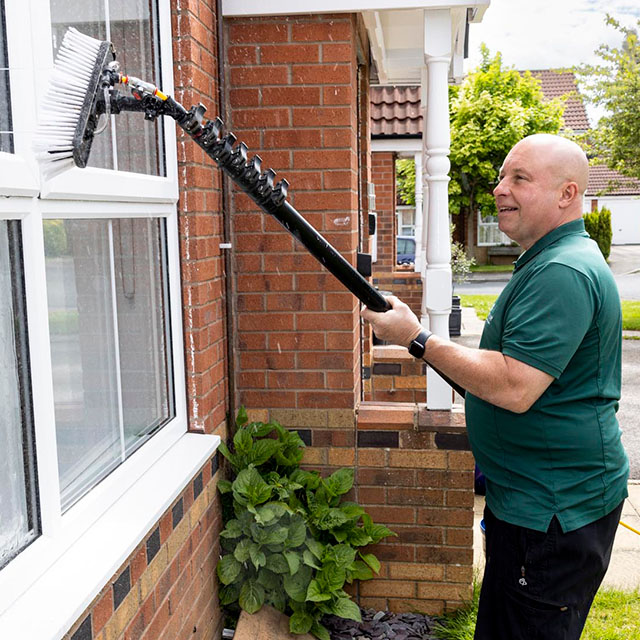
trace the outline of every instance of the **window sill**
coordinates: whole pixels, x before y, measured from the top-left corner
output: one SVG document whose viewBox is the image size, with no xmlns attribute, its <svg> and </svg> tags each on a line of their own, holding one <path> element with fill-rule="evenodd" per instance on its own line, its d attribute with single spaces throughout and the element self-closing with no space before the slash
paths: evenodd
<svg viewBox="0 0 640 640">
<path fill-rule="evenodd" d="M 220 442 L 219 436 L 186 433 L 180 438 L 137 482 L 97 519 L 85 533 L 0 616 L 0 638 L 37 638 L 41 640 L 59 640 L 82 614 L 92 601 L 196 473 L 214 453 Z"/>
</svg>

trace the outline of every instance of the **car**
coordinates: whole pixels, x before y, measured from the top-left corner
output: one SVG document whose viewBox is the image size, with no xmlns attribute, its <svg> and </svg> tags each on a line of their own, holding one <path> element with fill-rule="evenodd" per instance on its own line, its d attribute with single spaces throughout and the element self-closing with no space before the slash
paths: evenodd
<svg viewBox="0 0 640 640">
<path fill-rule="evenodd" d="M 415 264 L 415 237 L 411 236 L 397 236 L 397 257 L 396 261 L 398 265 L 411 264 Z"/>
</svg>

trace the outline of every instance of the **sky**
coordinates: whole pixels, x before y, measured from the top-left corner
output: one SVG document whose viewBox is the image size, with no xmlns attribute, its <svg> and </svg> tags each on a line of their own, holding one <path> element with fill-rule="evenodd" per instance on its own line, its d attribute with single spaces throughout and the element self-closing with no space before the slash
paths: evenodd
<svg viewBox="0 0 640 640">
<path fill-rule="evenodd" d="M 636 26 L 640 16 L 640 0 L 492 0 L 480 24 L 470 24 L 469 39 L 469 57 L 465 62 L 465 72 L 473 69 L 480 62 L 480 46 L 484 41 L 492 54 L 501 51 L 504 66 L 512 66 L 521 70 L 569 67 L 583 63 L 597 63 L 598 59 L 594 52 L 601 43 L 619 47 L 623 39 L 621 33 L 605 23 L 606 13 L 610 14 L 625 26 Z M 599 117 L 599 111 L 588 108 L 592 123 Z"/>
</svg>

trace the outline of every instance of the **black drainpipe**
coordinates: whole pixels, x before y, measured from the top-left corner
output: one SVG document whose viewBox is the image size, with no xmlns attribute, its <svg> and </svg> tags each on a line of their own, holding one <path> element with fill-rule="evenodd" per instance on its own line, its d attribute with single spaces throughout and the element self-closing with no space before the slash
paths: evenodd
<svg viewBox="0 0 640 640">
<path fill-rule="evenodd" d="M 237 334 L 235 330 L 235 294 L 233 278 L 233 264 L 234 252 L 232 238 L 230 204 L 231 200 L 230 185 L 230 179 L 220 169 L 219 174 L 221 182 L 220 204 L 223 217 L 223 242 L 230 247 L 223 249 L 224 254 L 225 286 L 226 344 L 226 371 L 228 394 L 228 408 L 227 421 L 229 435 L 233 435 L 235 425 L 236 405 L 235 362 L 235 340 Z M 225 122 L 229 121 L 226 99 L 226 81 L 224 63 L 225 50 L 224 43 L 224 32 L 222 12 L 222 0 L 216 0 L 217 40 L 217 62 L 219 115 Z"/>
</svg>

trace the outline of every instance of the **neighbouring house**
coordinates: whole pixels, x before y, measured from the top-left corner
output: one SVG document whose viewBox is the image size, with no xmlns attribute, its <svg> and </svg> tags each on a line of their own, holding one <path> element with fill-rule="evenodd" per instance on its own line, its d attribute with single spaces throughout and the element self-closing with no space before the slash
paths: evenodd
<svg viewBox="0 0 640 640">
<path fill-rule="evenodd" d="M 324 471 L 347 465 L 356 469 L 355 498 L 399 535 L 373 549 L 383 563 L 379 578 L 358 587 L 361 605 L 436 613 L 459 606 L 470 594 L 472 580 L 473 458 L 467 449 L 463 413 L 452 406 L 450 389 L 429 372 L 425 407 L 414 402 L 387 404 L 363 399 L 370 349 L 369 330 L 361 326 L 358 302 L 285 231 L 228 182 L 205 155 L 169 121 L 147 122 L 136 114 L 120 115 L 95 143 L 90 165 L 46 180 L 40 173 L 30 142 L 55 52 L 68 26 L 113 42 L 124 71 L 156 83 L 188 107 L 202 101 L 210 118 L 221 114 L 227 127 L 291 183 L 291 203 L 352 262 L 369 247 L 370 182 L 378 162 L 370 147 L 369 82 L 416 83 L 428 75 L 430 97 L 423 115 L 438 133 L 426 147 L 430 205 L 426 314 L 433 330 L 446 337 L 451 298 L 446 194 L 447 82 L 460 74 L 466 30 L 482 17 L 489 1 L 283 2 L 188 0 L 64 2 L 0 2 L 0 387 L 4 404 L 0 432 L 3 460 L 0 482 L 0 637 L 13 640 L 171 640 L 220 638 L 223 623 L 215 575 L 222 519 L 216 486 L 221 474 L 217 452 L 219 441 L 228 437 L 236 410 L 244 404 L 253 420 L 275 420 L 298 431 L 308 444 L 304 463 Z M 386 198 L 379 188 L 376 203 L 379 217 Z M 377 248 L 384 256 L 384 219 Z"/>
<path fill-rule="evenodd" d="M 397 158 L 415 158 L 417 172 L 420 172 L 423 120 L 421 111 L 419 86 L 372 86 L 371 100 L 373 164 L 384 167 L 380 177 L 372 177 L 377 188 L 387 189 L 384 174 Z M 626 177 L 602 165 L 595 165 L 590 168 L 589 185 L 585 195 L 585 212 L 599 206 L 606 206 L 612 210 L 613 244 L 632 244 L 640 242 L 640 182 Z M 413 281 L 416 288 L 420 288 L 420 262 L 426 236 L 419 225 L 424 186 L 416 179 L 416 207 L 397 202 L 390 203 L 390 220 L 394 220 L 394 231 L 387 233 L 390 221 L 380 220 L 379 225 L 384 235 L 383 244 L 388 244 L 391 258 L 387 263 L 380 263 L 375 266 L 375 272 L 398 271 L 405 273 L 405 268 L 397 269 L 395 265 L 396 236 L 412 235 L 416 237 L 417 257 Z M 468 217 L 464 237 L 469 239 L 466 245 L 468 254 L 480 264 L 512 262 L 521 251 L 498 228 L 497 218 L 491 216 L 480 218 L 477 213 Z M 541 89 L 546 99 L 563 98 L 565 102 L 563 129 L 580 134 L 589 130 L 590 124 L 584 104 L 579 94 L 574 73 L 566 70 L 531 70 L 532 75 L 540 80 Z"/>
<path fill-rule="evenodd" d="M 640 180 L 627 177 L 602 165 L 597 165 L 590 168 L 588 188 L 585 194 L 585 211 L 606 207 L 611 211 L 612 235 L 612 245 L 640 244 Z"/>
</svg>

